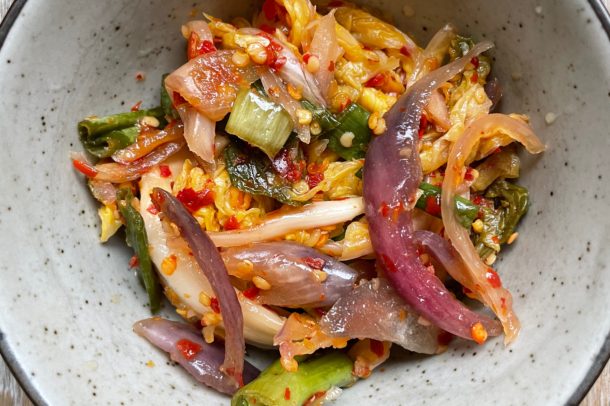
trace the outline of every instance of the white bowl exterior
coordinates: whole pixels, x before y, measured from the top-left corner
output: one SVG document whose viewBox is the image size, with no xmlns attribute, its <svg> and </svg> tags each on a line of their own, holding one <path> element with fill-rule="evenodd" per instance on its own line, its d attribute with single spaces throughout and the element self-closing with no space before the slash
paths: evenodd
<svg viewBox="0 0 610 406">
<path fill-rule="evenodd" d="M 40 396 L 50 404 L 120 404 L 227 404 L 227 399 L 194 383 L 180 368 L 169 365 L 166 357 L 130 331 L 133 322 L 149 316 L 145 293 L 127 264 L 131 254 L 118 239 L 106 245 L 99 245 L 96 209 L 82 178 L 70 168 L 69 152 L 80 148 L 74 124 L 84 116 L 124 111 L 141 99 L 146 107 L 157 103 L 161 75 L 184 61 L 184 45 L 179 25 L 192 17 L 190 7 L 181 1 L 118 2 L 28 0 L 0 52 L 0 129 L 3 158 L 0 162 L 0 250 L 3 258 L 0 264 L 0 338 Z M 550 148 L 541 158 L 525 159 L 522 182 L 530 188 L 532 203 L 516 244 L 505 251 L 499 268 L 505 284 L 512 290 L 523 327 L 519 340 L 508 349 L 497 338 L 482 346 L 455 341 L 447 353 L 433 357 L 406 356 L 403 352 L 372 377 L 345 391 L 336 405 L 363 404 L 559 404 L 567 401 L 585 376 L 610 331 L 610 275 L 608 271 L 610 232 L 610 159 L 610 45 L 598 21 L 587 1 L 543 1 L 501 2 L 473 1 L 458 5 L 442 0 L 433 11 L 426 0 L 409 0 L 415 16 L 405 17 L 402 2 L 382 1 L 377 3 L 422 44 L 445 22 L 454 22 L 462 32 L 496 42 L 494 71 L 506 89 L 503 111 L 528 113 L 537 132 Z M 193 10 L 219 16 L 251 15 L 252 8 L 237 0 L 203 3 Z M 543 121 L 547 112 L 558 115 L 552 126 Z M 136 70 L 145 72 L 146 81 L 135 81 Z"/>
</svg>

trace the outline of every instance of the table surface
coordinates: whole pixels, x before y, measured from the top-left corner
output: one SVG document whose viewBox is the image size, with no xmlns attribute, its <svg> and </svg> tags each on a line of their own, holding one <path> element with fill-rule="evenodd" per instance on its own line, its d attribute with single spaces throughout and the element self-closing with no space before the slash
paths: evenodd
<svg viewBox="0 0 610 406">
<path fill-rule="evenodd" d="M 0 406 L 10 405 L 21 406 L 34 406 L 28 398 L 21 388 L 4 362 L 0 357 Z M 585 398 L 580 406 L 587 406 L 610 405 L 610 363 L 608 363 L 590 391 Z M 2 20 L 13 0 L 0 0 L 0 21 Z M 610 0 L 604 0 L 607 6 L 610 4 Z"/>
</svg>

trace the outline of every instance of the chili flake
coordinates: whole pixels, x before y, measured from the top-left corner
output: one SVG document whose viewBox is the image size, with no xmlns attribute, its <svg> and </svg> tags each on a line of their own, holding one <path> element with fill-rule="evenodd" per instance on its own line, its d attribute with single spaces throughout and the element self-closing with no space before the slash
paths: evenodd
<svg viewBox="0 0 610 406">
<path fill-rule="evenodd" d="M 486 340 L 488 335 L 486 330 L 484 326 L 479 322 L 476 322 L 471 328 L 471 336 L 474 341 L 478 344 L 483 344 Z"/>
<path fill-rule="evenodd" d="M 439 216 L 441 215 L 441 211 L 440 196 L 436 195 L 431 195 L 426 198 L 426 202 L 425 211 L 430 214 L 435 216 Z"/>
<path fill-rule="evenodd" d="M 142 103 L 142 101 L 139 101 L 133 105 L 130 110 L 133 112 L 135 112 L 139 111 Z"/>
<path fill-rule="evenodd" d="M 186 360 L 191 360 L 201 351 L 202 347 L 198 344 L 191 341 L 187 339 L 180 339 L 176 344 L 176 349 L 178 349 Z"/>
<path fill-rule="evenodd" d="M 73 165 L 75 169 L 82 173 L 89 178 L 94 178 L 98 173 L 98 171 L 93 167 L 87 163 L 76 159 L 74 160 L 73 161 Z"/>
<path fill-rule="evenodd" d="M 378 73 L 370 79 L 365 83 L 365 86 L 370 87 L 378 88 L 384 85 L 386 81 L 386 77 L 382 73 Z"/>
<path fill-rule="evenodd" d="M 211 297 L 210 300 L 210 307 L 215 313 L 219 314 L 220 312 L 220 307 L 218 299 L 215 297 Z"/>
<path fill-rule="evenodd" d="M 212 204 L 214 201 L 214 195 L 212 191 L 207 188 L 197 192 L 191 188 L 186 188 L 179 191 L 177 195 L 177 199 L 184 204 L 187 209 L 191 212 L 195 212 L 202 207 Z"/>
<path fill-rule="evenodd" d="M 134 255 L 130 258 L 129 264 L 129 268 L 134 268 L 138 266 L 139 264 L 138 256 Z"/>
<path fill-rule="evenodd" d="M 251 300 L 253 300 L 259 295 L 260 289 L 255 286 L 250 286 L 252 287 L 249 287 L 242 292 L 245 297 Z"/>
<path fill-rule="evenodd" d="M 373 352 L 377 357 L 381 358 L 384 354 L 385 351 L 384 348 L 383 342 L 377 340 L 371 339 L 369 344 L 371 352 Z"/>
<path fill-rule="evenodd" d="M 227 230 L 235 230 L 240 228 L 240 226 L 239 222 L 235 216 L 233 215 L 231 215 L 227 220 L 224 225 L 224 229 Z"/>
<path fill-rule="evenodd" d="M 305 264 L 314 269 L 321 270 L 322 270 L 325 264 L 325 260 L 321 258 L 305 257 L 303 260 Z"/>
<path fill-rule="evenodd" d="M 167 165 L 161 165 L 159 166 L 160 176 L 166 178 L 172 175 L 172 173 L 170 167 Z"/>
<path fill-rule="evenodd" d="M 487 280 L 493 288 L 498 288 L 502 287 L 501 279 L 500 278 L 498 274 L 492 268 L 488 268 L 486 274 L 486 278 Z"/>
</svg>

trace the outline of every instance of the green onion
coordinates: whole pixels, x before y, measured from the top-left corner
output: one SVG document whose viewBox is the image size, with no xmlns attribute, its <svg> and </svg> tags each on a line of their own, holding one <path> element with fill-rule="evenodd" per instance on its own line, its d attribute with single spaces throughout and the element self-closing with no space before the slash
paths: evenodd
<svg viewBox="0 0 610 406">
<path fill-rule="evenodd" d="M 333 114 L 325 108 L 316 106 L 312 103 L 306 100 L 302 100 L 301 105 L 312 113 L 313 121 L 317 121 L 323 131 L 329 131 L 339 126 L 340 124 Z"/>
<path fill-rule="evenodd" d="M 103 117 L 91 117 L 79 122 L 77 126 L 81 142 L 87 151 L 98 158 L 110 157 L 113 153 L 130 145 L 135 141 L 139 133 L 139 129 L 137 125 L 138 121 L 146 116 L 153 116 L 162 121 L 164 114 L 162 107 L 157 108 L 117 114 Z"/>
<path fill-rule="evenodd" d="M 318 392 L 325 392 L 334 386 L 343 387 L 353 384 L 355 380 L 352 374 L 353 364 L 349 357 L 340 352 L 333 352 L 326 355 L 300 362 L 297 372 L 287 372 L 281 365 L 279 359 L 261 373 L 259 377 L 236 392 L 232 399 L 231 406 L 300 406 L 308 399 Z"/>
<path fill-rule="evenodd" d="M 479 175 L 471 187 L 475 191 L 479 192 L 487 189 L 497 178 L 518 178 L 520 170 L 520 160 L 514 148 L 510 146 L 497 153 L 493 154 L 475 168 L 478 171 Z"/>
<path fill-rule="evenodd" d="M 481 207 L 482 214 L 483 230 L 480 234 L 476 234 L 473 241 L 481 257 L 485 258 L 489 255 L 495 252 L 499 252 L 502 244 L 506 243 L 515 230 L 518 223 L 528 210 L 529 195 L 527 189 L 518 185 L 502 180 L 493 183 L 485 192 L 485 198 L 495 200 L 495 208 Z"/>
<path fill-rule="evenodd" d="M 149 297 L 149 302 L 152 314 L 159 310 L 161 302 L 161 295 L 158 281 L 156 273 L 152 270 L 152 264 L 148 249 L 148 242 L 143 219 L 137 210 L 132 206 L 133 196 L 130 188 L 122 188 L 117 191 L 117 206 L 121 214 L 125 220 L 126 230 L 127 244 L 133 248 L 138 260 L 139 273 Z"/>
<path fill-rule="evenodd" d="M 418 188 L 423 192 L 416 203 L 416 207 L 430 214 L 440 218 L 441 214 L 440 206 L 441 198 L 441 188 L 424 182 L 422 182 Z M 477 217 L 479 211 L 479 207 L 470 201 L 459 196 L 455 197 L 455 208 L 458 219 L 461 225 L 466 228 L 469 229 L 472 223 Z"/>
<path fill-rule="evenodd" d="M 249 88 L 244 88 L 238 94 L 225 129 L 229 133 L 235 135 L 241 139 L 261 149 L 272 159 L 280 150 L 288 138 L 293 128 L 293 123 L 289 114 L 281 107 L 259 94 L 256 90 Z"/>
<path fill-rule="evenodd" d="M 370 113 L 356 103 L 352 103 L 338 116 L 339 125 L 328 133 L 329 141 L 328 147 L 345 160 L 357 159 L 364 158 L 369 143 L 371 138 L 371 132 L 368 126 L 368 121 Z"/>
<path fill-rule="evenodd" d="M 268 157 L 260 151 L 253 148 L 249 148 L 245 145 L 239 142 L 232 142 L 225 148 L 224 153 L 226 168 L 233 186 L 242 191 L 255 195 L 264 195 L 275 199 L 283 203 L 291 205 L 300 205 L 301 203 L 293 201 L 290 194 L 291 187 L 289 183 L 284 179 L 273 169 L 272 164 Z"/>
<path fill-rule="evenodd" d="M 165 73 L 162 77 L 160 92 L 160 103 L 163 110 L 165 116 L 175 119 L 179 118 L 178 113 L 174 107 L 172 100 L 164 84 L 165 78 L 169 75 Z"/>
</svg>

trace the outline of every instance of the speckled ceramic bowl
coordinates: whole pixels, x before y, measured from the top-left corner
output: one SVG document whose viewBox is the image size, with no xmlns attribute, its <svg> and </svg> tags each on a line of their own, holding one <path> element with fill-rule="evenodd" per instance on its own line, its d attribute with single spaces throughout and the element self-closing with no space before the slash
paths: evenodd
<svg viewBox="0 0 610 406">
<path fill-rule="evenodd" d="M 82 179 L 71 169 L 68 152 L 80 148 L 74 124 L 87 114 L 118 112 L 140 100 L 155 103 L 160 75 L 183 62 L 183 41 L 178 28 L 191 16 L 192 4 L 181 1 L 66 1 L 17 0 L 0 29 L 0 135 L 2 154 L 0 165 L 0 348 L 31 398 L 42 404 L 227 404 L 227 399 L 200 386 L 167 361 L 167 357 L 131 332 L 132 322 L 148 316 L 145 294 L 127 265 L 130 254 L 119 239 L 103 246 L 98 243 L 96 210 Z M 455 22 L 461 31 L 496 42 L 494 69 L 506 88 L 503 110 L 530 113 L 534 128 L 550 148 L 542 157 L 525 160 L 522 182 L 531 189 L 532 207 L 521 229 L 518 243 L 504 252 L 500 266 L 505 284 L 511 288 L 524 327 L 517 342 L 508 349 L 496 338 L 481 347 L 456 341 L 448 352 L 431 358 L 399 353 L 383 370 L 345 392 L 337 405 L 470 404 L 523 405 L 577 403 L 586 392 L 610 353 L 610 274 L 608 270 L 610 233 L 610 50 L 608 17 L 599 2 L 580 0 L 469 1 L 381 0 L 379 5 L 422 44 L 445 22 Z M 251 7 L 246 0 L 201 1 L 195 8 L 219 16 L 251 15 Z M 138 83 L 133 78 L 137 70 L 146 71 L 146 80 Z M 550 112 L 558 118 L 549 126 L 543 118 Z M 415 14 L 411 17 L 402 12 L 405 3 Z M 151 359 L 155 367 L 144 366 Z"/>
</svg>

